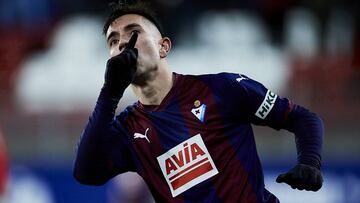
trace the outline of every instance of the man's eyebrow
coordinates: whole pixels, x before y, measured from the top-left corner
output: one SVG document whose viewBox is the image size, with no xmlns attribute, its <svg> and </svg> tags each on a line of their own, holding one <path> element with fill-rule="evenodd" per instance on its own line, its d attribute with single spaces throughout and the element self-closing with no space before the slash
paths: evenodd
<svg viewBox="0 0 360 203">
<path fill-rule="evenodd" d="M 109 39 L 115 36 L 118 36 L 120 34 L 117 32 L 112 31 L 107 38 L 107 41 L 109 41 Z"/>
<path fill-rule="evenodd" d="M 138 24 L 136 23 L 133 23 L 126 25 L 124 28 L 125 31 L 128 31 L 135 28 L 140 28 L 142 27 Z"/>
<path fill-rule="evenodd" d="M 140 25 L 136 23 L 133 23 L 129 24 L 124 27 L 124 31 L 129 31 L 135 28 L 141 28 L 141 25 Z M 112 31 L 107 38 L 107 41 L 114 36 L 120 35 L 118 34 L 120 33 L 113 31 Z"/>
</svg>

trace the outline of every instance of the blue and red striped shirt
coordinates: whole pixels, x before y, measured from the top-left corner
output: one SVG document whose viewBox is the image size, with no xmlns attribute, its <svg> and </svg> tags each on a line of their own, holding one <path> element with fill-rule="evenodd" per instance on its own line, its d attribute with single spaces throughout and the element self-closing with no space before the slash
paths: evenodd
<svg viewBox="0 0 360 203">
<path fill-rule="evenodd" d="M 224 73 L 194 76 L 174 73 L 174 83 L 172 88 L 160 104 L 155 106 L 143 105 L 137 101 L 115 117 L 115 112 L 118 101 L 111 100 L 107 96 L 106 90 L 102 90 L 94 111 L 82 135 L 75 164 L 74 173 L 78 180 L 86 184 L 100 185 L 116 175 L 129 171 L 135 171 L 143 178 L 157 202 L 241 202 L 248 203 L 252 202 L 267 203 L 278 202 L 277 198 L 271 193 L 265 189 L 262 168 L 257 152 L 251 124 L 270 126 L 275 129 L 288 128 L 289 115 L 299 106 L 292 103 L 289 99 L 280 97 L 273 93 L 261 84 L 241 74 Z M 299 157 L 305 157 L 303 161 L 313 165 L 320 164 L 320 155 L 322 140 L 322 132 L 311 132 L 315 139 L 300 138 Z M 304 133 L 309 134 L 309 130 Z"/>
</svg>

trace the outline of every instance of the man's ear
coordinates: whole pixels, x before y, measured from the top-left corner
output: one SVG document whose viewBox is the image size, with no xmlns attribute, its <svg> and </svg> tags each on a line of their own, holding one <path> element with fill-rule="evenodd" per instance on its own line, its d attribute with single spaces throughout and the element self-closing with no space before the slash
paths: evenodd
<svg viewBox="0 0 360 203">
<path fill-rule="evenodd" d="M 171 49 L 171 44 L 172 46 L 170 38 L 166 37 L 165 37 L 161 39 L 159 43 L 160 43 L 160 47 L 161 46 L 159 51 L 160 55 L 161 58 L 165 58 L 169 53 Z"/>
</svg>

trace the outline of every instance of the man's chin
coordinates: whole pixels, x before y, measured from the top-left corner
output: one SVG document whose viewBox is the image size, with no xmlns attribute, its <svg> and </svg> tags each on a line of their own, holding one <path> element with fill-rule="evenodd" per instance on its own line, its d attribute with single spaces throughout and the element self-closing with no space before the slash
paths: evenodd
<svg viewBox="0 0 360 203">
<path fill-rule="evenodd" d="M 150 70 L 146 71 L 137 71 L 135 74 L 134 78 L 132 82 L 132 84 L 139 86 L 143 86 L 147 84 L 147 82 L 148 82 L 154 79 L 156 75 L 156 70 Z"/>
<path fill-rule="evenodd" d="M 138 86 L 142 86 L 146 85 L 146 83 L 148 80 L 149 79 L 148 74 L 136 72 L 136 73 L 132 82 L 132 84 Z"/>
</svg>

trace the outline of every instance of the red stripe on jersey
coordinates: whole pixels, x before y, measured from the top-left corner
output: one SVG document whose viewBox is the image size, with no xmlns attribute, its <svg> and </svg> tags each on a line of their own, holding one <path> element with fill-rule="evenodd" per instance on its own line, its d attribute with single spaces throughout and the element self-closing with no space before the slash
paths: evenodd
<svg viewBox="0 0 360 203">
<path fill-rule="evenodd" d="M 208 160 L 208 158 L 206 158 L 192 165 L 181 171 L 175 175 L 169 178 L 170 182 L 171 181 L 176 178 L 190 170 L 199 165 Z"/>
<path fill-rule="evenodd" d="M 171 182 L 171 184 L 174 190 L 175 190 L 192 180 L 199 176 L 204 174 L 207 172 L 211 171 L 213 168 L 210 163 L 209 161 L 204 164 L 194 169 L 182 176 L 175 180 Z"/>
<path fill-rule="evenodd" d="M 187 92 L 179 92 L 177 95 L 181 104 L 181 110 L 187 127 L 190 135 L 196 135 L 200 133 L 207 148 L 219 172 L 219 173 L 210 180 L 213 182 L 218 197 L 223 202 L 244 202 L 249 203 L 256 202 L 256 195 L 252 189 L 252 186 L 248 179 L 248 175 L 239 161 L 235 150 L 229 140 L 223 132 L 227 128 L 223 118 L 217 109 L 217 104 L 213 93 L 209 87 L 202 81 L 186 77 L 187 81 L 182 81 L 182 89 Z M 203 123 L 191 113 L 191 109 L 195 108 L 194 103 L 197 99 L 202 104 L 206 104 L 204 123 Z"/>
<path fill-rule="evenodd" d="M 146 112 L 137 107 L 134 111 L 131 111 L 132 115 L 126 120 L 129 134 L 134 148 L 138 158 L 142 164 L 142 171 L 139 173 L 144 179 L 151 191 L 154 198 L 157 202 L 168 202 L 181 203 L 184 201 L 179 198 L 173 198 L 163 176 L 160 168 L 156 159 L 156 157 L 163 153 L 162 145 L 155 127 L 152 124 L 151 120 L 147 117 Z M 149 128 L 148 135 L 148 139 L 150 140 L 150 144 L 146 139 L 135 139 L 132 137 L 135 132 L 140 133 L 144 133 L 147 127 Z"/>
<path fill-rule="evenodd" d="M 290 100 L 288 98 L 288 107 L 285 112 L 283 117 L 283 121 L 282 124 L 285 124 L 287 120 L 289 115 L 293 109 L 294 107 L 294 103 Z"/>
</svg>

